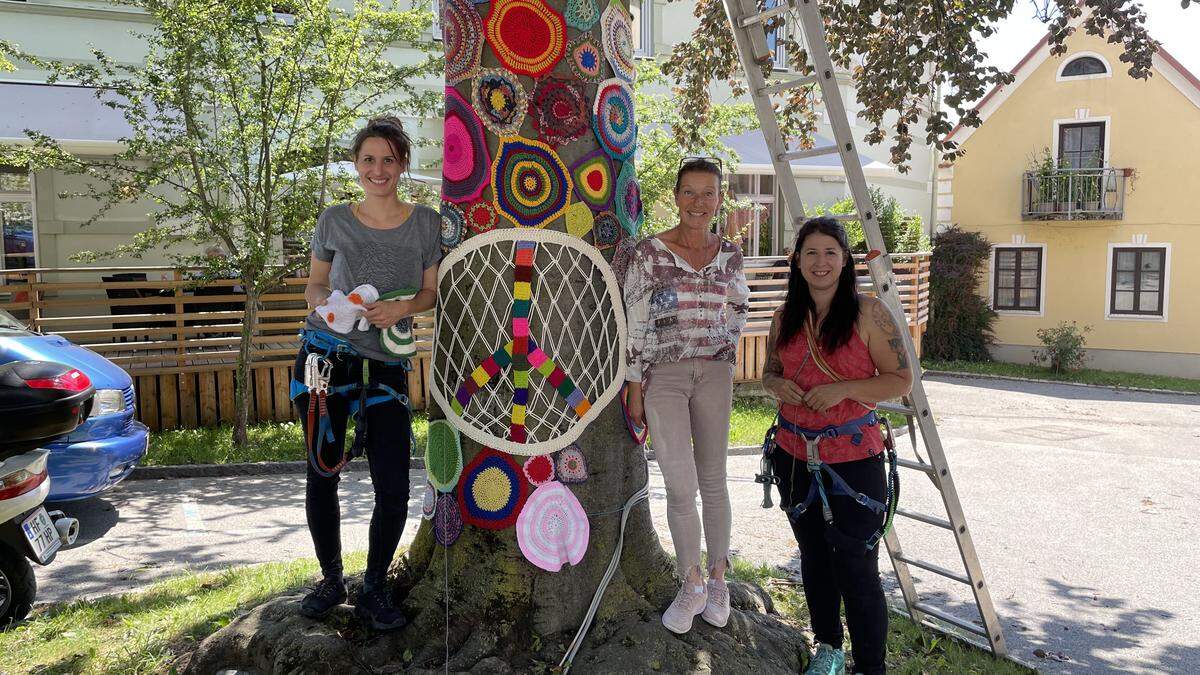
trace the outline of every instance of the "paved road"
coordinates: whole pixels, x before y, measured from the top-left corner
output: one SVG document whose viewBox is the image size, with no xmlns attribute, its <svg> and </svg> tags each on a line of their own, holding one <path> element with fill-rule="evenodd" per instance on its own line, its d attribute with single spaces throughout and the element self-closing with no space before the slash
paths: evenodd
<svg viewBox="0 0 1200 675">
<path fill-rule="evenodd" d="M 927 383 L 957 485 L 1012 653 L 1051 672 L 1200 672 L 1200 547 L 1194 507 L 1200 500 L 1200 398 L 982 380 L 945 379 Z M 44 602 L 134 589 L 187 568 L 202 569 L 312 556 L 302 510 L 303 480 L 299 475 L 266 477 L 127 482 L 103 498 L 68 506 L 83 522 L 83 540 L 39 572 Z M 751 481 L 758 458 L 736 457 L 729 460 L 735 515 L 733 548 L 743 556 L 796 569 L 795 548 L 779 512 L 758 509 L 762 489 Z M 348 550 L 365 548 L 371 498 L 368 474 L 355 470 L 343 482 L 344 541 Z M 907 553 L 953 568 L 959 565 L 952 539 L 942 530 L 903 521 L 896 528 Z M 930 590 L 933 601 L 964 616 L 974 610 L 965 588 L 917 574 L 919 589 Z M 904 473 L 903 500 L 907 508 L 938 514 L 937 495 L 919 474 Z M 652 511 L 664 545 L 669 546 L 661 478 L 653 465 Z M 416 519 L 420 506 L 414 499 L 409 511 Z M 1044 650 L 1051 658 L 1034 657 L 1034 649 Z M 414 472 L 413 485 L 424 483 L 420 472 Z"/>
</svg>

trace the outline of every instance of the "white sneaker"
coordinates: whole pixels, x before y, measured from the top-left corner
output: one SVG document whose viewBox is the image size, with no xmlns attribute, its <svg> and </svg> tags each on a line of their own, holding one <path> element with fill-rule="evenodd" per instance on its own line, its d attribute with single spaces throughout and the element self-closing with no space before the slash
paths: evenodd
<svg viewBox="0 0 1200 675">
<path fill-rule="evenodd" d="M 662 622 L 665 627 L 677 634 L 684 634 L 690 631 L 695 616 L 704 612 L 707 602 L 707 594 L 704 586 L 692 584 L 685 581 L 671 604 L 662 615 Z"/>
<path fill-rule="evenodd" d="M 711 579 L 706 584 L 707 600 L 701 617 L 711 625 L 720 628 L 726 626 L 730 612 L 730 598 L 727 584 L 723 581 Z"/>
</svg>

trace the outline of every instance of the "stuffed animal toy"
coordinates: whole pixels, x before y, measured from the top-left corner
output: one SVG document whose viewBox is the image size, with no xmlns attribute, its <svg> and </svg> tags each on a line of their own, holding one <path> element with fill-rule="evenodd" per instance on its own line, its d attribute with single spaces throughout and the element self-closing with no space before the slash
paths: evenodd
<svg viewBox="0 0 1200 675">
<path fill-rule="evenodd" d="M 363 284 L 352 290 L 349 294 L 345 294 L 338 290 L 334 290 L 323 305 L 316 308 L 316 312 L 323 318 L 330 329 L 343 334 L 347 334 L 354 330 L 356 322 L 358 330 L 365 331 L 370 327 L 369 321 L 362 315 L 366 310 L 365 305 L 379 300 L 379 292 L 375 287 L 369 284 Z"/>
<path fill-rule="evenodd" d="M 410 358 L 416 354 L 416 347 L 412 329 L 412 317 L 405 317 L 389 328 L 381 331 L 380 344 L 383 351 L 398 357 Z M 380 298 L 381 301 L 410 300 L 417 294 L 418 289 L 405 288 L 383 294 Z"/>
</svg>

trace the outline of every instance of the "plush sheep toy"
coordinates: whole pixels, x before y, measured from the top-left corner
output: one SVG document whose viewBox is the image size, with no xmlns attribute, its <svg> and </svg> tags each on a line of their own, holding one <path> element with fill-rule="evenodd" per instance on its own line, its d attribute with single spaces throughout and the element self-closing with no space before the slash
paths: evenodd
<svg viewBox="0 0 1200 675">
<path fill-rule="evenodd" d="M 323 305 L 316 308 L 316 312 L 323 318 L 330 329 L 343 334 L 347 334 L 354 330 L 356 322 L 358 330 L 365 331 L 370 327 L 369 321 L 362 315 L 366 310 L 364 305 L 378 301 L 380 297 L 378 290 L 370 284 L 363 284 L 352 290 L 348 295 L 339 290 L 334 290 Z"/>
<path fill-rule="evenodd" d="M 412 330 L 412 317 L 405 317 L 391 327 L 380 332 L 380 347 L 386 352 L 392 355 L 405 358 L 410 358 L 416 354 L 416 347 Z M 414 298 L 419 289 L 405 288 L 383 294 L 380 298 L 381 301 L 410 300 Z"/>
</svg>

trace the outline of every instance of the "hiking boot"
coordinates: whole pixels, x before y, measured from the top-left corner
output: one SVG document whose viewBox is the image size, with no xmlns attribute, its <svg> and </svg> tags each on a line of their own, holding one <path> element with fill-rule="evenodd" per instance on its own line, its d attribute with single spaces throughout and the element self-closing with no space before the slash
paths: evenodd
<svg viewBox="0 0 1200 675">
<path fill-rule="evenodd" d="M 831 645 L 820 643 L 803 675 L 845 675 L 845 655 L 843 649 L 835 649 Z"/>
<path fill-rule="evenodd" d="M 404 627 L 407 623 L 407 619 L 403 614 L 392 602 L 389 590 L 386 586 L 380 586 L 369 590 L 365 588 L 356 596 L 355 613 L 375 630 L 384 631 L 394 630 Z"/>
<path fill-rule="evenodd" d="M 684 634 L 690 631 L 695 616 L 704 612 L 707 600 L 707 595 L 704 586 L 691 583 L 685 580 L 674 600 L 662 616 L 662 624 L 673 632 L 679 634 Z"/>
<path fill-rule="evenodd" d="M 720 628 L 727 624 L 730 612 L 730 598 L 727 584 L 722 580 L 710 579 L 706 584 L 707 600 L 701 617 L 712 626 Z"/>
<path fill-rule="evenodd" d="M 340 577 L 325 577 L 315 585 L 311 592 L 304 597 L 300 611 L 305 616 L 316 619 L 322 619 L 327 616 L 332 609 L 346 601 L 347 595 L 344 580 Z"/>
</svg>

